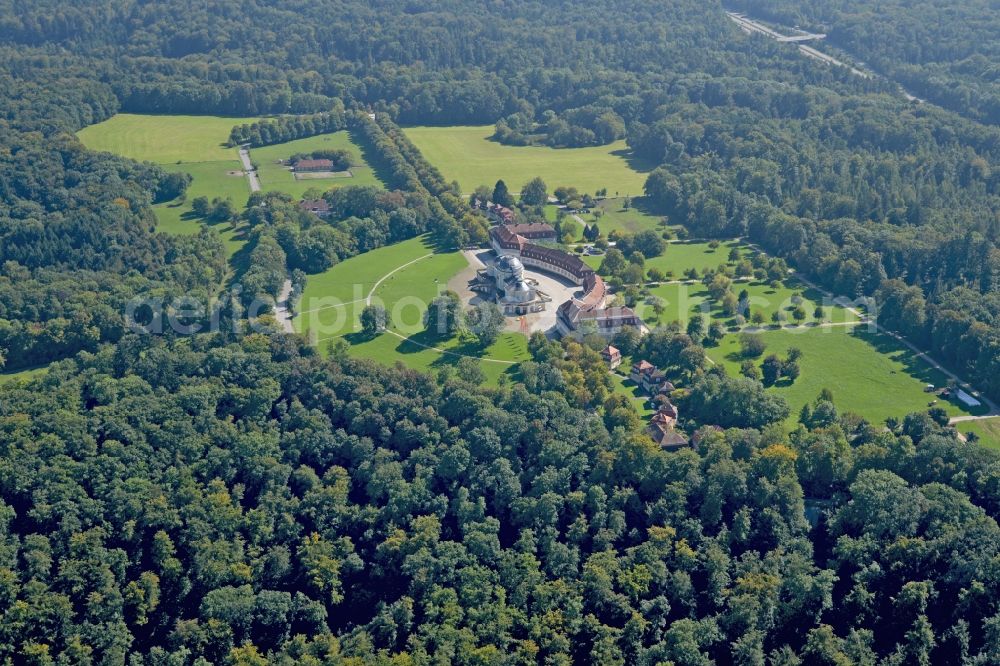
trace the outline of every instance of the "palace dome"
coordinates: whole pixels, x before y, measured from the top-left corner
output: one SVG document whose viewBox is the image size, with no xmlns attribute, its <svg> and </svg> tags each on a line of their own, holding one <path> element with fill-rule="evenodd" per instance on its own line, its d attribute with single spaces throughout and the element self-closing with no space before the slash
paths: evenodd
<svg viewBox="0 0 1000 666">
<path fill-rule="evenodd" d="M 496 263 L 496 269 L 503 273 L 514 275 L 518 275 L 523 271 L 524 267 L 521 261 L 516 257 L 509 255 L 504 255 L 499 258 Z"/>
</svg>

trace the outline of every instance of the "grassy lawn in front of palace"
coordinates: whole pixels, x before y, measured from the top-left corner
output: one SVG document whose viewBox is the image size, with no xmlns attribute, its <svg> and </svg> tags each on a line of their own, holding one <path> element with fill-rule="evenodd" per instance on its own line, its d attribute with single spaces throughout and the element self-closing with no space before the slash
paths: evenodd
<svg viewBox="0 0 1000 666">
<path fill-rule="evenodd" d="M 349 258 L 331 267 L 325 272 L 308 276 L 305 289 L 299 304 L 298 313 L 292 322 L 298 332 L 306 332 L 310 329 L 316 329 L 320 338 L 354 331 L 354 324 L 364 306 L 364 300 L 378 280 L 394 269 L 420 257 L 434 252 L 435 248 L 427 236 L 416 238 L 386 246 Z M 338 317 L 350 324 L 350 330 L 339 330 L 335 325 Z"/>
<path fill-rule="evenodd" d="M 431 371 L 445 365 L 455 365 L 462 356 L 478 358 L 488 381 L 495 384 L 501 375 L 513 376 L 517 371 L 517 364 L 528 359 L 527 338 L 519 333 L 503 332 L 497 342 L 483 350 L 474 341 L 457 337 L 442 339 L 428 335 L 423 329 L 422 321 L 427 305 L 445 286 L 452 277 L 466 267 L 465 257 L 459 252 L 437 253 L 427 237 L 420 237 L 382 248 L 351 258 L 318 275 L 310 276 L 294 324 L 297 331 L 310 334 L 322 353 L 327 353 L 331 340 L 341 338 L 349 343 L 352 355 L 390 364 L 400 361 L 412 368 Z M 361 334 L 359 318 L 369 293 L 386 308 L 390 322 L 389 330 L 373 338 Z"/>
</svg>

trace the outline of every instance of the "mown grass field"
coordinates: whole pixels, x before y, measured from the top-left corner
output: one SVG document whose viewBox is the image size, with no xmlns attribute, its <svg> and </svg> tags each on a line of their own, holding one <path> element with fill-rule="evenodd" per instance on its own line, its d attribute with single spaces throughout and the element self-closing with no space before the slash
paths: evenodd
<svg viewBox="0 0 1000 666">
<path fill-rule="evenodd" d="M 293 323 L 297 331 L 304 332 L 314 329 L 319 337 L 353 332 L 353 325 L 364 306 L 364 300 L 377 281 L 395 268 L 434 252 L 434 248 L 427 236 L 423 236 L 380 248 L 348 259 L 319 274 L 309 276 Z M 337 318 L 348 320 L 350 324 L 350 331 L 333 330 Z M 344 307 L 330 307 L 339 305 Z"/>
<path fill-rule="evenodd" d="M 1000 450 L 1000 417 L 988 419 L 977 421 L 962 422 L 956 425 L 957 429 L 961 432 L 966 434 L 975 433 L 979 436 L 979 443 L 989 448 Z"/>
<path fill-rule="evenodd" d="M 293 323 L 297 331 L 310 334 L 324 354 L 331 340 L 342 338 L 350 344 L 351 354 L 389 364 L 399 361 L 412 368 L 431 371 L 444 365 L 454 365 L 463 355 L 482 359 L 481 366 L 489 381 L 494 383 L 503 375 L 516 373 L 516 363 L 528 359 L 526 337 L 516 333 L 504 333 L 495 344 L 484 350 L 473 342 L 456 337 L 444 340 L 429 336 L 423 332 L 422 320 L 427 305 L 454 275 L 466 267 L 466 259 L 458 252 L 433 254 L 434 248 L 425 236 L 378 249 L 349 259 L 321 274 L 310 277 Z M 390 330 L 372 339 L 361 334 L 359 320 L 366 297 L 379 282 L 372 300 L 382 303 L 389 314 Z"/>
<path fill-rule="evenodd" d="M 257 166 L 262 189 L 266 191 L 272 190 L 284 192 L 296 198 L 301 198 L 308 190 L 313 189 L 323 192 L 338 186 L 357 185 L 375 185 L 384 188 L 384 183 L 379 179 L 371 167 L 363 161 L 362 150 L 352 139 L 347 130 L 264 147 L 251 149 L 251 159 Z M 287 166 L 281 165 L 280 161 L 288 159 L 292 155 L 322 149 L 345 149 L 350 151 L 354 157 L 351 176 L 319 179 L 297 180 Z"/>
<path fill-rule="evenodd" d="M 836 323 L 857 321 L 858 317 L 845 308 L 827 302 L 820 293 L 793 278 L 789 278 L 773 289 L 768 282 L 750 281 L 735 281 L 731 290 L 737 295 L 745 289 L 749 294 L 750 312 L 761 312 L 769 326 L 774 312 L 781 311 L 785 313 L 788 323 L 795 323 L 792 315 L 795 305 L 792 300 L 795 295 L 803 296 L 802 306 L 808 314 L 802 323 L 808 325 L 823 321 Z M 708 320 L 720 321 L 729 326 L 737 325 L 735 318 L 727 316 L 722 312 L 720 305 L 711 301 L 707 288 L 700 281 L 690 284 L 666 283 L 648 288 L 648 292 L 635 308 L 647 323 L 652 326 L 678 321 L 686 325 L 692 315 L 701 314 Z M 729 259 L 730 252 L 735 249 L 741 257 L 751 256 L 755 251 L 737 241 L 727 241 L 714 248 L 707 242 L 695 241 L 675 241 L 667 244 L 664 254 L 646 260 L 645 269 L 656 267 L 669 276 L 668 281 L 684 280 L 686 270 L 694 269 L 700 273 L 705 270 L 734 265 Z M 604 256 L 585 256 L 584 261 L 595 269 L 600 267 Z M 653 299 L 659 299 L 665 308 L 658 317 L 652 306 Z M 824 305 L 824 315 L 821 321 L 814 317 L 816 305 Z"/>
<path fill-rule="evenodd" d="M 448 181 L 456 180 L 467 195 L 483 183 L 491 186 L 499 179 L 504 179 L 513 193 L 533 177 L 540 176 L 547 184 L 550 192 L 559 186 L 574 186 L 582 193 L 592 193 L 601 188 L 607 188 L 612 195 L 616 192 L 637 196 L 642 193 L 648 165 L 639 164 L 631 158 L 624 140 L 606 146 L 562 149 L 533 146 L 505 146 L 489 139 L 495 129 L 491 126 L 419 127 L 406 128 L 405 132 L 429 162 L 437 167 Z"/>
<path fill-rule="evenodd" d="M 806 318 L 800 323 L 808 325 L 821 323 L 814 316 L 815 307 L 822 303 L 824 311 L 823 322 L 839 323 L 857 321 L 858 317 L 848 310 L 835 304 L 824 303 L 822 295 L 793 279 L 789 279 L 777 288 L 772 288 L 769 283 L 757 282 L 734 282 L 733 291 L 737 295 L 745 289 L 749 295 L 750 313 L 759 312 L 765 317 L 765 326 L 772 325 L 772 315 L 779 311 L 784 313 L 788 324 L 796 324 L 791 312 L 796 308 L 792 300 L 795 295 L 800 295 L 804 298 L 801 304 L 806 313 Z M 729 326 L 737 325 L 736 318 L 725 315 L 719 304 L 711 300 L 707 289 L 701 282 L 693 284 L 663 284 L 649 289 L 650 300 L 658 297 L 665 308 L 659 318 L 649 301 L 639 303 L 636 308 L 648 324 L 655 325 L 679 321 L 686 326 L 692 315 L 701 314 L 708 321 L 719 321 Z"/>
<path fill-rule="evenodd" d="M 104 122 L 84 128 L 78 132 L 78 137 L 88 148 L 110 152 L 141 161 L 147 161 L 163 164 L 183 162 L 206 162 L 226 160 L 238 160 L 237 149 L 224 146 L 234 125 L 253 122 L 254 118 L 238 118 L 210 116 L 123 114 L 116 115 Z"/>
<path fill-rule="evenodd" d="M 800 361 L 801 375 L 792 385 L 776 385 L 770 389 L 787 400 L 792 410 L 790 421 L 795 421 L 803 405 L 813 401 L 825 387 L 832 390 L 838 410 L 854 412 L 878 424 L 890 416 L 903 417 L 908 413 L 927 410 L 934 396 L 923 391 L 924 384 L 946 385 L 946 377 L 918 358 L 909 350 L 890 337 L 869 332 L 863 324 L 855 327 L 807 328 L 761 332 L 768 346 L 763 356 L 774 353 L 784 357 L 790 347 L 795 347 L 804 352 Z M 738 335 L 728 335 L 719 346 L 706 351 L 714 362 L 724 365 L 731 374 L 738 375 L 741 361 Z M 937 404 L 954 416 L 970 413 L 955 403 L 942 401 Z"/>
</svg>

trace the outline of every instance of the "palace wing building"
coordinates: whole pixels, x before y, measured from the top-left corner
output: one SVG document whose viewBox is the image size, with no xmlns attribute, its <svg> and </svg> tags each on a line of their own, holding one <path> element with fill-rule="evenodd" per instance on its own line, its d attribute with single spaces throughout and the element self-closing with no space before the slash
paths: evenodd
<svg viewBox="0 0 1000 666">
<path fill-rule="evenodd" d="M 523 279 L 523 268 L 527 266 L 560 276 L 581 287 L 582 295 L 567 300 L 557 307 L 556 329 L 562 335 L 575 335 L 591 330 L 609 337 L 626 327 L 633 327 L 644 333 L 648 331 L 642 321 L 630 307 L 607 307 L 608 289 L 603 279 L 579 257 L 556 248 L 543 246 L 529 241 L 552 242 L 556 240 L 555 230 L 548 224 L 500 224 L 490 229 L 490 244 L 497 256 L 495 264 L 478 275 L 472 286 L 478 291 L 491 293 L 507 314 L 522 314 L 541 311 L 549 299 Z"/>
</svg>

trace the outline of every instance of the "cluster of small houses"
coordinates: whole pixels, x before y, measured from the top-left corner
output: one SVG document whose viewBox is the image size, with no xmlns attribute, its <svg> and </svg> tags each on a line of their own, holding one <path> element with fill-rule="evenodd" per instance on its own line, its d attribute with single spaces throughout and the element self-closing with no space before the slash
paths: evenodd
<svg viewBox="0 0 1000 666">
<path fill-rule="evenodd" d="M 646 360 L 641 360 L 632 364 L 629 379 L 648 395 L 657 406 L 657 410 L 648 422 L 646 430 L 648 435 L 665 450 L 674 451 L 697 445 L 697 433 L 694 439 L 690 440 L 676 428 L 680 413 L 670 399 L 670 395 L 676 388 L 667 378 L 664 372 Z M 610 371 L 615 372 L 622 364 L 622 356 L 620 350 L 609 344 L 600 353 Z"/>
</svg>

